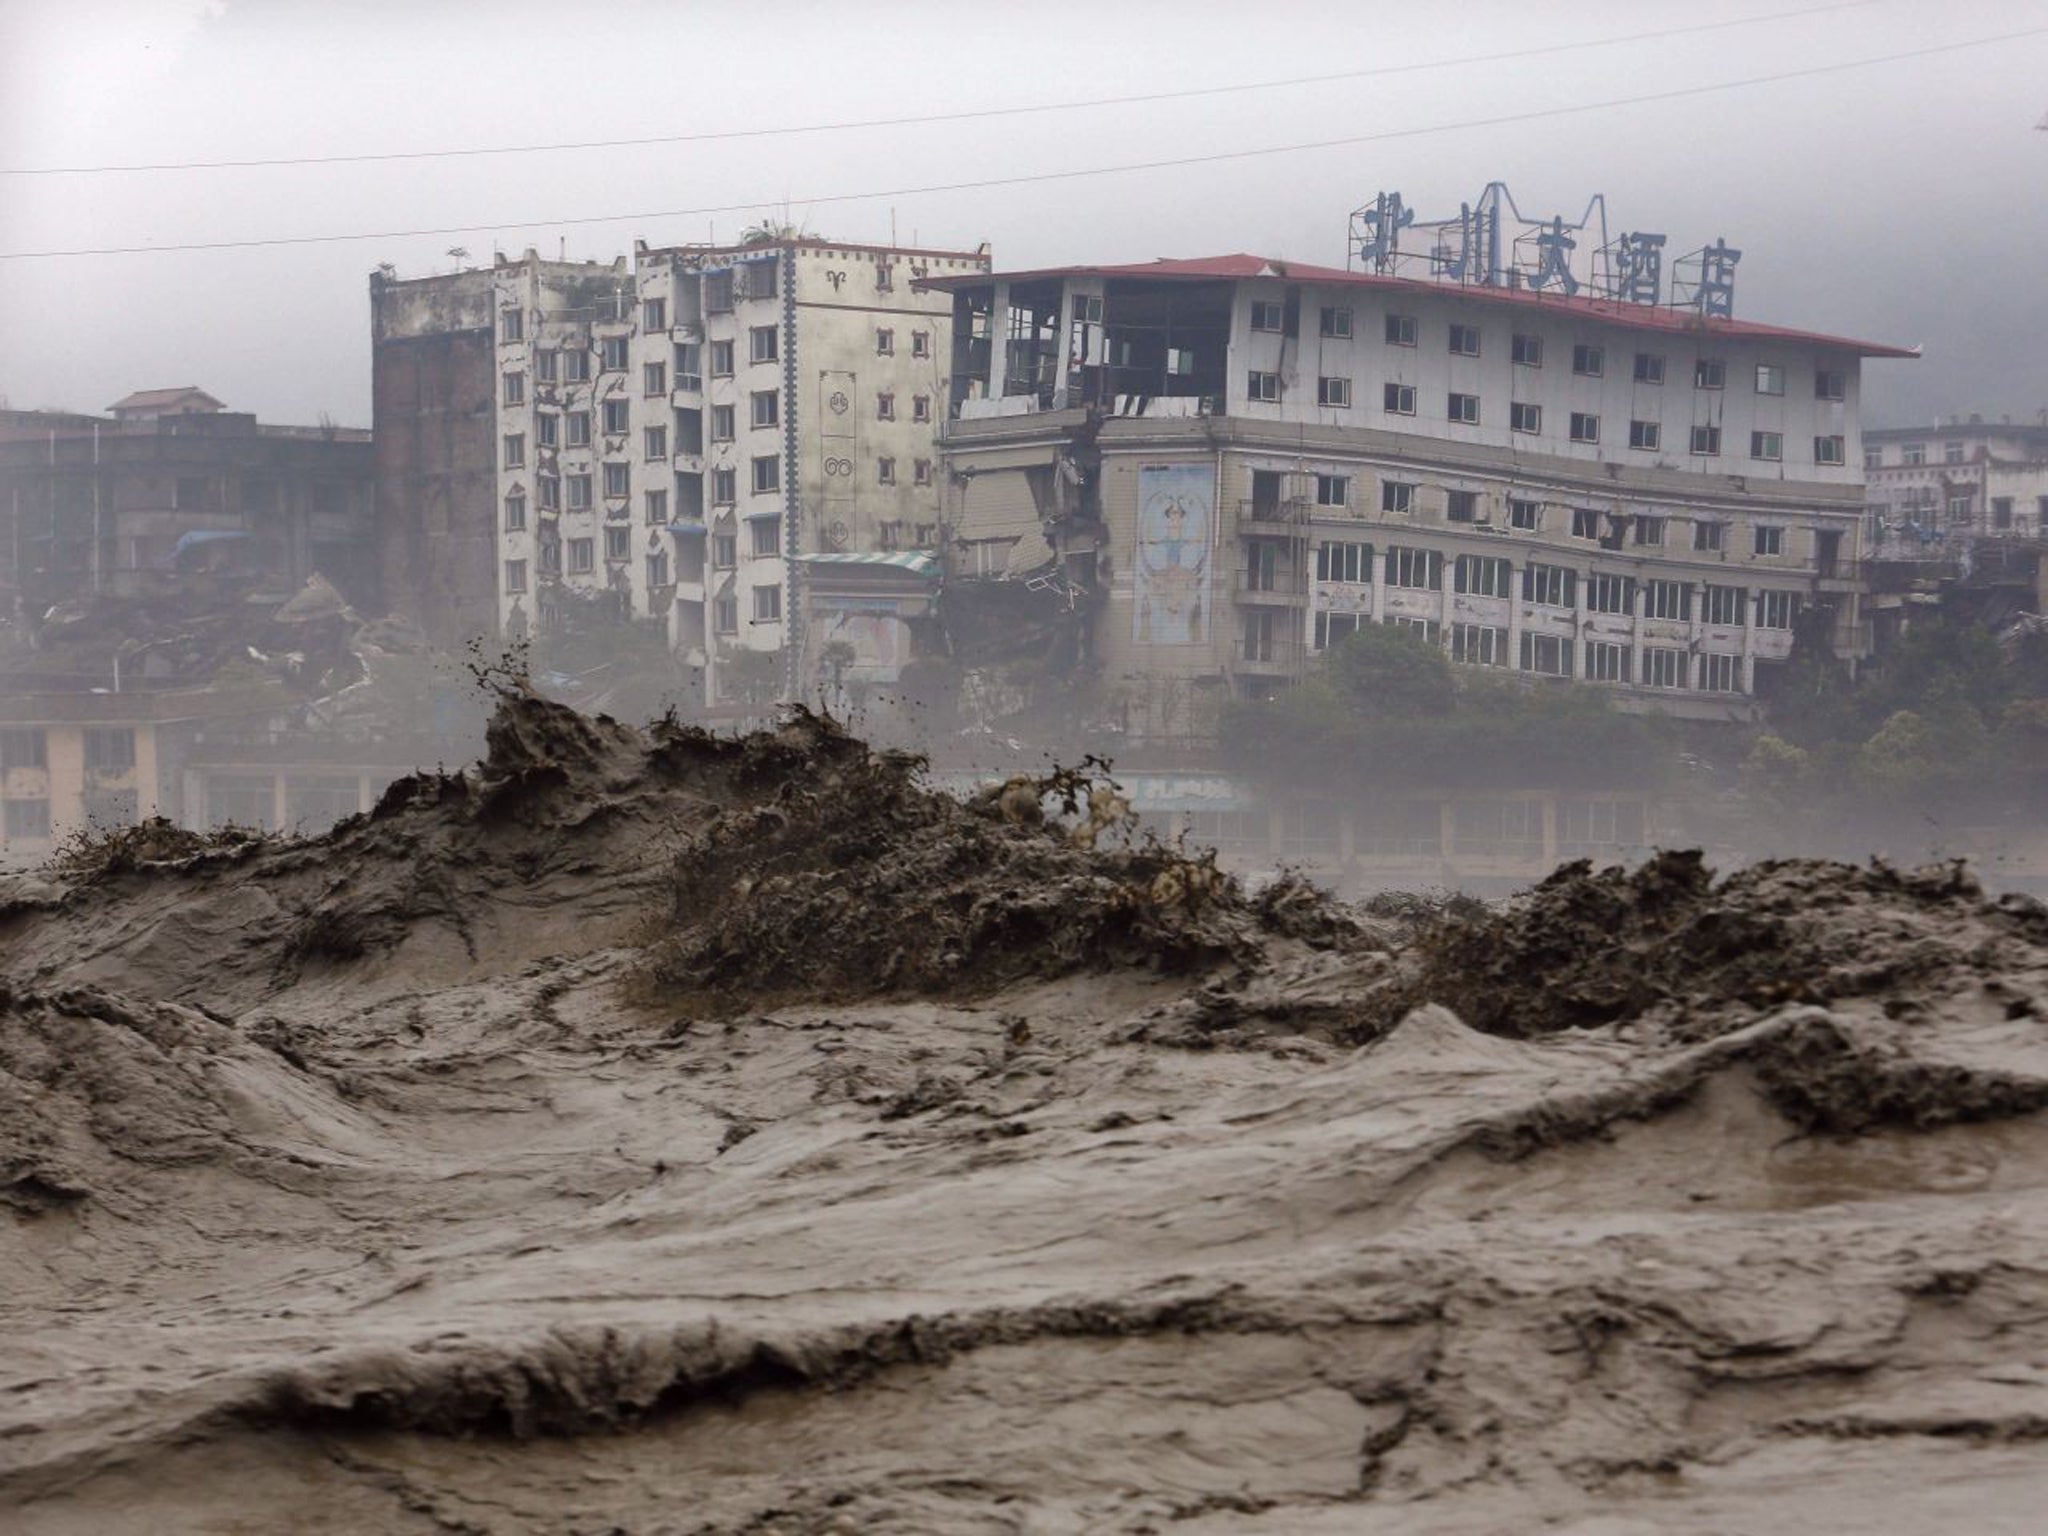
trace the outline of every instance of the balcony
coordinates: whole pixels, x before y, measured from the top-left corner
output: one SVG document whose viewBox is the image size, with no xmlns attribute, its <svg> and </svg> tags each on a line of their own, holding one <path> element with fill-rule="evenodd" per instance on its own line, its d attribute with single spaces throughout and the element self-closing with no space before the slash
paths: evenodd
<svg viewBox="0 0 2048 1536">
<path fill-rule="evenodd" d="M 1273 571 L 1240 567 L 1235 574 L 1234 592 L 1239 603 L 1300 608 L 1307 606 L 1309 595 L 1305 569 Z"/>
<path fill-rule="evenodd" d="M 1265 532 L 1288 537 L 1306 537 L 1311 513 L 1310 503 L 1305 497 L 1276 502 L 1257 502 L 1248 499 L 1239 502 L 1239 519 L 1241 528 L 1247 532 Z"/>
</svg>

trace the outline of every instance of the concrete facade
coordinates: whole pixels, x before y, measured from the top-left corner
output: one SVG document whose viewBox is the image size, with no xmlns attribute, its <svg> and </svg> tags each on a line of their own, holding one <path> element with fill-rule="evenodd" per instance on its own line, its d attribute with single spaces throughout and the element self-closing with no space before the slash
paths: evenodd
<svg viewBox="0 0 2048 1536">
<path fill-rule="evenodd" d="M 1796 625 L 1812 621 L 1843 656 L 1868 646 L 1855 580 L 1863 524 L 1858 393 L 1862 357 L 1908 355 L 1896 349 L 1635 305 L 1354 274 L 1240 257 L 956 281 L 954 400 L 945 440 L 951 495 L 947 557 L 954 575 L 1013 580 L 1059 554 L 1061 578 L 1100 602 L 1092 652 L 1129 730 L 1147 736 L 1199 735 L 1218 698 L 1259 695 L 1301 674 L 1314 654 L 1362 622 L 1416 626 L 1460 662 L 1603 683 L 1630 705 L 1716 719 L 1750 715 L 1760 675 L 1790 654 Z"/>
</svg>

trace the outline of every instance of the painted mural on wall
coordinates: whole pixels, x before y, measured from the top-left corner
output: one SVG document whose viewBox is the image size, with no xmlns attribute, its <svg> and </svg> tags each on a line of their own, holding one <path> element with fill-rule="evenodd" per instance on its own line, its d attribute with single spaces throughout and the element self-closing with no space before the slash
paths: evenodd
<svg viewBox="0 0 2048 1536">
<path fill-rule="evenodd" d="M 1215 469 L 1208 464 L 1146 465 L 1139 469 L 1139 510 L 1135 557 L 1134 641 L 1154 645 L 1201 645 L 1209 639 Z"/>
</svg>

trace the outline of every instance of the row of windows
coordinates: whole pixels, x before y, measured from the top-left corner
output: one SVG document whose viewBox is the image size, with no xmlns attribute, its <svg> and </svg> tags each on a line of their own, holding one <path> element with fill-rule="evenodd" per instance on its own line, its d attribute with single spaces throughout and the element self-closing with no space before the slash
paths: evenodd
<svg viewBox="0 0 2048 1536">
<path fill-rule="evenodd" d="M 1694 582 L 1594 572 L 1584 575 L 1585 607 L 1593 612 L 1689 621 L 1694 613 Z M 1796 593 L 1708 583 L 1697 588 L 1702 619 L 1709 624 L 1738 625 L 1753 608 L 1757 628 L 1791 629 L 1798 609 Z M 1452 587 L 1457 594 L 1503 598 L 1512 595 L 1513 569 L 1507 558 L 1464 554 L 1452 560 Z M 1385 549 L 1382 570 L 1387 586 L 1436 591 L 1442 587 L 1444 556 L 1437 551 L 1394 546 Z M 1574 568 L 1533 563 L 1522 567 L 1521 599 L 1535 605 L 1574 609 L 1582 576 Z M 1370 544 L 1339 540 L 1318 545 L 1315 571 L 1320 582 L 1369 583 L 1373 577 L 1374 551 Z"/>
<path fill-rule="evenodd" d="M 1741 693 L 1743 660 L 1739 655 L 1708 653 L 1695 658 L 1683 649 L 1592 641 L 1583 644 L 1583 677 L 1586 681 L 1628 684 L 1665 689 L 1695 688 L 1705 692 Z M 1506 628 L 1453 622 L 1448 639 L 1451 659 L 1464 664 L 1507 668 L 1514 653 Z M 1580 645 L 1569 637 L 1523 632 L 1515 664 L 1526 673 L 1571 678 Z M 1313 648 L 1323 651 L 1371 621 L 1356 614 L 1316 613 Z M 1434 646 L 1444 643 L 1442 626 L 1434 621 L 1396 617 L 1388 621 L 1414 630 Z"/>
<path fill-rule="evenodd" d="M 1380 511 L 1390 514 L 1411 515 L 1420 483 L 1383 479 L 1381 483 Z M 1647 547 L 1666 547 L 1670 518 L 1642 513 L 1627 519 L 1636 545 Z M 1531 499 L 1511 498 L 1508 503 L 1510 527 L 1523 531 L 1542 531 L 1544 503 Z M 1446 520 L 1469 523 L 1477 520 L 1479 493 L 1470 489 L 1447 489 Z M 1699 552 L 1722 552 L 1726 546 L 1727 523 L 1702 520 L 1694 522 L 1693 548 Z M 1784 527 L 1758 524 L 1752 526 L 1752 553 L 1759 556 L 1779 556 L 1785 553 Z M 1612 535 L 1602 533 L 1603 514 L 1595 508 L 1572 508 L 1571 536 L 1596 541 Z M 1345 506 L 1348 498 L 1348 476 L 1318 476 L 1318 505 Z"/>
<path fill-rule="evenodd" d="M 584 410 L 556 414 L 542 412 L 535 416 L 535 440 L 541 448 L 586 448 L 592 446 L 592 415 Z M 776 390 L 754 391 L 749 398 L 749 425 L 758 431 L 780 426 L 781 393 Z M 625 400 L 604 401 L 601 416 L 605 436 L 623 436 L 630 431 L 630 407 Z M 732 405 L 711 406 L 711 442 L 736 441 L 736 407 Z M 666 426 L 643 427 L 643 453 L 647 460 L 667 459 L 669 436 Z M 525 465 L 526 439 L 522 432 L 503 436 L 502 466 L 519 469 Z M 898 420 L 895 392 L 883 391 L 876 395 L 876 418 L 882 420 Z M 912 421 L 923 423 L 931 421 L 931 398 L 921 393 L 912 397 Z M 679 434 L 683 443 L 695 442 L 696 430 L 693 425 Z M 679 418 L 698 419 L 695 413 L 678 412 Z"/>
<path fill-rule="evenodd" d="M 541 511 L 570 511 L 592 510 L 593 479 L 585 473 L 557 477 L 540 477 L 536 483 L 537 500 Z M 730 506 L 737 503 L 737 470 L 721 466 L 710 471 L 711 505 Z M 507 531 L 522 531 L 528 527 L 528 500 L 524 487 L 514 486 L 503 499 L 504 526 Z M 772 455 L 752 460 L 752 490 L 757 494 L 773 493 L 780 488 L 780 461 Z M 629 466 L 608 463 L 604 468 L 605 497 L 613 501 L 628 499 L 631 493 Z M 651 489 L 643 492 L 645 519 L 648 524 L 666 524 L 669 519 L 669 492 L 665 489 Z M 879 455 L 874 462 L 875 484 L 893 487 L 901 483 L 897 458 Z M 925 457 L 912 460 L 912 483 L 920 487 L 930 486 L 936 477 L 933 461 Z M 701 487 L 693 499 L 701 501 Z"/>
<path fill-rule="evenodd" d="M 1484 338 L 1479 326 L 1452 321 L 1446 329 L 1447 350 L 1455 356 L 1481 356 Z M 1386 345 L 1412 348 L 1419 346 L 1420 325 L 1416 316 L 1388 313 L 1383 323 Z M 1580 377 L 1605 377 L 1607 357 L 1604 346 L 1580 343 L 1572 346 L 1571 371 Z M 1538 369 L 1544 365 L 1545 341 L 1539 334 L 1513 333 L 1510 354 L 1515 365 Z M 1636 352 L 1633 361 L 1633 380 L 1640 384 L 1661 385 L 1666 381 L 1666 356 L 1660 353 Z M 1762 396 L 1784 396 L 1788 371 L 1780 364 L 1757 363 L 1753 377 L 1755 391 Z M 1727 365 L 1722 359 L 1700 358 L 1694 364 L 1694 388 L 1704 390 L 1723 390 L 1727 383 Z M 1320 335 L 1344 340 L 1355 335 L 1351 309 L 1325 306 L 1320 314 Z M 1814 398 L 1839 402 L 1846 398 L 1846 371 L 1838 369 L 1815 369 Z M 1262 300 L 1251 305 L 1252 330 L 1280 332 L 1286 323 L 1284 305 Z"/>
<path fill-rule="evenodd" d="M 1481 401 L 1479 395 L 1454 391 L 1447 394 L 1445 416 L 1449 422 L 1467 425 L 1482 424 Z M 1327 408 L 1348 408 L 1354 403 L 1351 379 L 1327 376 L 1318 378 L 1318 405 Z M 1416 386 L 1389 382 L 1383 386 L 1383 410 L 1390 415 L 1417 415 Z M 1544 408 L 1534 403 L 1510 402 L 1509 429 L 1521 434 L 1541 434 Z M 1595 413 L 1569 412 L 1568 437 L 1575 443 L 1599 444 L 1602 437 L 1602 418 Z M 1661 423 L 1637 419 L 1630 422 L 1629 447 L 1634 451 L 1662 452 Z M 1717 425 L 1695 425 L 1690 430 L 1689 453 L 1698 456 L 1717 456 L 1722 453 L 1722 428 Z M 1816 465 L 1840 466 L 1846 462 L 1846 438 L 1841 434 L 1814 436 L 1813 455 Z M 1247 395 L 1253 402 L 1277 402 L 1281 397 L 1281 379 L 1277 373 L 1253 371 L 1248 374 Z M 1783 460 L 1783 434 L 1756 430 L 1750 438 L 1750 457 L 1766 461 Z"/>
</svg>

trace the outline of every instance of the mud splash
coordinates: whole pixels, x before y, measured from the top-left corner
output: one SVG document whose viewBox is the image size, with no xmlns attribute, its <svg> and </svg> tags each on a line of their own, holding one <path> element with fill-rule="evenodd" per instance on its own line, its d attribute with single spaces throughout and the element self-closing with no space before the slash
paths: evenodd
<svg viewBox="0 0 2048 1536">
<path fill-rule="evenodd" d="M 1353 915 L 1292 887 L 1256 900 L 1175 850 L 1087 848 L 1016 796 L 963 806 L 819 718 L 733 742 L 668 724 L 637 730 L 509 695 L 478 769 L 401 781 L 374 811 L 313 840 L 134 837 L 0 889 L 0 1501 L 22 1531 L 1311 1532 L 2033 1530 L 2045 1494 L 2048 1329 L 2048 916 L 2035 902 L 1986 900 L 1964 872 L 1784 862 L 1718 880 L 1686 854 L 1627 871 L 1570 867 L 1501 910 L 1396 903 Z"/>
</svg>

